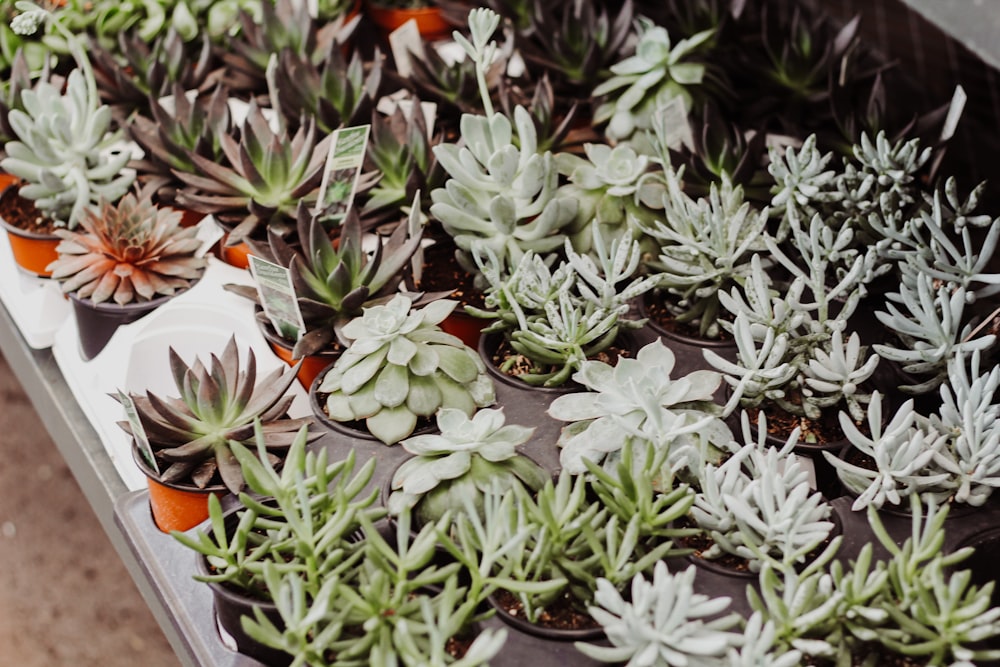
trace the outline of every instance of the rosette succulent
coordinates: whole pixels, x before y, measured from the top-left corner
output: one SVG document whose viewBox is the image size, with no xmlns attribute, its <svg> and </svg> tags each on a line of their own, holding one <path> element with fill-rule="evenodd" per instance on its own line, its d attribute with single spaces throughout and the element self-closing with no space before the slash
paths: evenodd
<svg viewBox="0 0 1000 667">
<path fill-rule="evenodd" d="M 721 384 L 721 375 L 713 371 L 700 370 L 676 379 L 669 377 L 675 362 L 673 353 L 657 339 L 640 349 L 635 359 L 620 358 L 614 366 L 594 360 L 584 362 L 572 378 L 590 390 L 557 397 L 549 407 L 548 414 L 555 419 L 572 423 L 564 428 L 559 438 L 561 464 L 567 472 L 577 474 L 586 472 L 586 460 L 600 462 L 609 454 L 622 450 L 630 438 L 672 448 L 672 460 L 697 460 L 700 442 L 719 450 L 727 446 L 732 434 L 712 404 L 714 394 Z"/>
<path fill-rule="evenodd" d="M 574 644 L 583 654 L 602 662 L 624 664 L 628 667 L 670 667 L 676 665 L 707 667 L 724 664 L 722 659 L 731 648 L 737 648 L 744 642 L 742 633 L 728 631 L 741 622 L 737 613 L 721 615 L 731 602 L 729 597 L 713 598 L 695 591 L 694 584 L 696 569 L 693 565 L 676 574 L 670 573 L 665 562 L 660 560 L 654 568 L 652 582 L 639 573 L 633 578 L 628 599 L 606 579 L 599 579 L 590 613 L 603 627 L 612 645 L 608 647 L 582 643 Z"/>
<path fill-rule="evenodd" d="M 128 193 L 116 205 L 105 201 L 99 209 L 87 209 L 80 223 L 81 230 L 56 230 L 62 240 L 58 246 L 59 258 L 48 267 L 54 279 L 62 281 L 62 291 L 99 303 L 111 300 L 118 304 L 147 301 L 162 295 L 172 295 L 190 285 L 202 275 L 207 259 L 195 255 L 201 246 L 196 227 L 181 228 L 180 223 L 182 214 L 172 209 L 156 207 L 147 195 Z"/>
<path fill-rule="evenodd" d="M 395 444 L 412 433 L 420 418 L 431 418 L 440 408 L 454 408 L 468 414 L 495 401 L 494 387 L 477 352 L 464 345 L 460 339 L 444 332 L 437 325 L 453 311 L 456 301 L 437 300 L 418 310 L 411 310 L 411 298 L 400 294 L 387 303 L 365 309 L 364 314 L 344 326 L 342 334 L 352 342 L 324 377 L 318 388 L 319 394 L 326 396 L 325 407 L 330 419 L 342 422 L 363 421 L 370 433 L 386 444 Z"/>
<path fill-rule="evenodd" d="M 390 513 L 397 514 L 405 507 L 412 508 L 415 519 L 421 523 L 437 522 L 446 512 L 471 501 L 471 506 L 481 511 L 485 491 L 507 492 L 515 484 L 534 491 L 540 488 L 550 476 L 543 468 L 529 458 L 518 453 L 517 448 L 531 438 L 536 429 L 506 423 L 502 409 L 481 409 L 470 418 L 464 411 L 443 407 L 435 416 L 440 433 L 414 436 L 402 441 L 401 446 L 414 456 L 402 463 L 393 475 L 388 505 Z"/>
<path fill-rule="evenodd" d="M 162 398 L 150 392 L 144 395 L 130 394 L 140 421 L 158 461 L 162 462 L 160 480 L 167 483 L 189 480 L 197 487 L 206 488 L 217 476 L 232 493 L 239 493 L 244 485 L 242 468 L 229 446 L 234 440 L 253 448 L 255 439 L 255 424 L 260 424 L 257 445 L 269 450 L 284 451 L 292 445 L 300 428 L 313 422 L 312 418 L 288 418 L 287 413 L 294 397 L 287 391 L 296 378 L 297 367 L 281 366 L 258 381 L 253 350 L 249 349 L 242 370 L 236 339 L 232 336 L 219 357 L 213 354 L 208 365 L 198 359 L 191 365 L 186 364 L 172 347 L 169 352 L 170 369 L 180 397 Z M 120 426 L 132 436 L 132 429 L 128 422 L 119 422 Z M 314 439 L 322 434 L 315 432 L 309 438 Z"/>
<path fill-rule="evenodd" d="M 655 25 L 648 19 L 638 18 L 638 41 L 635 54 L 611 66 L 612 76 L 593 90 L 593 97 L 607 96 L 607 100 L 599 105 L 594 115 L 594 124 L 608 123 L 605 133 L 612 140 L 627 140 L 638 130 L 651 131 L 653 114 L 672 100 L 679 99 L 686 111 L 691 109 L 694 103 L 693 90 L 702 84 L 706 76 L 706 65 L 700 56 L 711 48 L 714 29 L 705 30 L 673 44 L 665 27 Z"/>
<path fill-rule="evenodd" d="M 116 201 L 128 190 L 135 178 L 134 172 L 125 169 L 131 153 L 113 148 L 120 135 L 112 129 L 112 109 L 100 103 L 92 68 L 81 45 L 52 14 L 30 3 L 19 3 L 22 11 L 15 20 L 14 30 L 28 35 L 47 22 L 66 38 L 78 66 L 69 73 L 64 90 L 50 81 L 40 81 L 35 88 L 21 92 L 22 109 L 11 109 L 7 120 L 18 140 L 5 144 L 6 157 L 0 163 L 0 167 L 24 181 L 18 194 L 34 201 L 37 208 L 57 225 L 74 229 L 87 208 L 103 200 Z"/>
</svg>

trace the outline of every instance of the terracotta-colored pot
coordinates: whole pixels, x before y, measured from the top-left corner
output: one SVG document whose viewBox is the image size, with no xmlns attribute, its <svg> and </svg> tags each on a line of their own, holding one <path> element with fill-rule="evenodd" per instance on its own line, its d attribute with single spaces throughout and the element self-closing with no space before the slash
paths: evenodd
<svg viewBox="0 0 1000 667">
<path fill-rule="evenodd" d="M 175 530 L 185 531 L 198 525 L 208 518 L 208 499 L 210 495 L 222 496 L 229 492 L 221 485 L 199 489 L 195 487 L 161 482 L 156 474 L 142 458 L 137 447 L 134 443 L 132 447 L 133 459 L 140 470 L 146 475 L 149 489 L 150 505 L 154 522 L 161 531 L 168 532 Z"/>
<path fill-rule="evenodd" d="M 458 306 L 440 325 L 442 330 L 459 338 L 468 346 L 473 349 L 478 349 L 482 330 L 489 322 L 485 319 L 472 316 L 465 312 Z"/>
<path fill-rule="evenodd" d="M 0 216 L 0 224 L 6 230 L 15 262 L 20 269 L 32 275 L 43 277 L 51 277 L 51 272 L 46 268 L 59 257 L 56 248 L 61 240 L 58 236 L 47 234 L 41 234 L 21 229 L 12 225 Z M 0 190 L 3 200 L 19 197 L 16 187 L 12 187 L 17 181 L 11 181 L 12 176 L 8 174 L 0 174 Z"/>
<path fill-rule="evenodd" d="M 431 40 L 442 39 L 448 37 L 454 28 L 449 22 L 445 20 L 439 7 L 413 8 L 387 8 L 378 6 L 374 2 L 370 2 L 366 4 L 366 14 L 387 34 L 392 32 L 412 18 L 416 21 L 419 33 L 426 39 Z"/>
<path fill-rule="evenodd" d="M 305 389 L 309 390 L 318 374 L 332 364 L 339 356 L 339 352 L 332 349 L 304 357 L 297 373 L 297 378 Z M 258 320 L 262 333 L 275 355 L 290 366 L 294 366 L 299 360 L 293 358 L 292 353 L 294 345 L 277 334 L 272 327 Z"/>
</svg>

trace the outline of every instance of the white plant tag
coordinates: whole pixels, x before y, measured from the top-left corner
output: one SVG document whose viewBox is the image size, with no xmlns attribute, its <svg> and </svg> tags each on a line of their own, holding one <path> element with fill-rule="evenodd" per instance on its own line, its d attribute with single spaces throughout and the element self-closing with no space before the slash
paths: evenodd
<svg viewBox="0 0 1000 667">
<path fill-rule="evenodd" d="M 334 132 L 324 170 L 315 211 L 323 214 L 323 219 L 339 225 L 352 206 L 366 151 L 370 126 L 366 125 L 339 129 Z"/>
<path fill-rule="evenodd" d="M 290 271 L 284 267 L 264 260 L 254 255 L 249 255 L 249 264 L 257 289 L 261 304 L 265 313 L 278 334 L 288 340 L 298 340 L 305 331 L 305 325 L 297 303 L 295 291 L 290 276 Z"/>
<path fill-rule="evenodd" d="M 420 209 L 420 199 L 421 191 L 417 190 L 413 200 L 407 222 L 408 228 L 408 234 L 411 238 L 419 232 L 423 223 L 422 218 L 422 213 Z M 414 282 L 418 285 L 422 282 L 422 270 L 424 263 L 424 258 L 423 245 L 419 244 L 411 259 L 411 269 Z"/>
<path fill-rule="evenodd" d="M 939 141 L 944 142 L 950 140 L 956 131 L 968 98 L 966 93 L 960 84 L 955 90 L 950 104 L 947 116 L 943 125 Z"/>
<path fill-rule="evenodd" d="M 159 476 L 160 471 L 147 435 L 139 417 L 138 412 L 133 401 L 130 396 L 119 390 L 117 394 L 119 400 L 124 409 L 126 419 L 130 426 L 134 438 L 140 453 L 143 459 L 152 469 Z"/>
<path fill-rule="evenodd" d="M 693 136 L 688 117 L 688 112 L 682 99 L 676 96 L 657 111 L 657 117 L 656 121 L 661 129 L 663 138 L 669 148 L 678 149 L 684 146 L 693 150 Z"/>
<path fill-rule="evenodd" d="M 403 77 L 410 77 L 413 71 L 412 60 L 414 54 L 421 59 L 425 59 L 425 53 L 421 36 L 415 19 L 411 19 L 389 34 L 388 40 L 398 73 Z"/>
</svg>

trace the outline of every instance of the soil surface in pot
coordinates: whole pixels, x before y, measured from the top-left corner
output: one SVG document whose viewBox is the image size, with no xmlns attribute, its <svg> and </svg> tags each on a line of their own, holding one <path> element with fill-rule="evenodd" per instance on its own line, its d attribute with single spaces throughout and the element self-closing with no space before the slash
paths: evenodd
<svg viewBox="0 0 1000 667">
<path fill-rule="evenodd" d="M 800 443 L 821 446 L 845 441 L 846 437 L 841 429 L 838 416 L 840 410 L 825 410 L 819 419 L 811 419 L 795 415 L 774 406 L 768 406 L 764 411 L 767 421 L 767 428 L 769 435 L 773 436 L 784 442 L 796 427 L 801 428 Z M 761 408 L 746 408 L 751 424 L 757 424 Z M 867 421 L 856 424 L 861 432 L 870 435 Z"/>
<path fill-rule="evenodd" d="M 504 338 L 498 345 L 490 360 L 496 369 L 500 372 L 515 378 L 525 374 L 534 373 L 548 373 L 557 369 L 551 366 L 539 366 L 525 356 L 518 353 L 513 349 L 508 341 Z M 629 348 L 613 345 L 609 348 L 589 358 L 590 360 L 599 361 L 614 366 L 620 357 L 632 357 L 632 352 Z M 562 386 L 580 386 L 576 383 L 569 380 Z M 503 368 L 506 363 L 512 363 L 508 368 Z"/>
<path fill-rule="evenodd" d="M 644 300 L 645 315 L 651 323 L 666 331 L 685 338 L 698 339 L 702 338 L 699 327 L 683 322 L 679 322 L 660 297 L 655 295 L 647 294 Z M 733 341 L 731 334 L 720 328 L 720 336 L 715 339 L 710 339 L 713 343 L 717 342 L 721 343 Z"/>
<path fill-rule="evenodd" d="M 599 628 L 599 624 L 587 614 L 575 608 L 568 593 L 566 593 L 551 604 L 539 614 L 537 625 L 554 630 L 583 630 Z M 499 605 L 512 616 L 524 619 L 523 605 L 515 595 L 505 590 L 500 589 L 493 595 Z"/>
<path fill-rule="evenodd" d="M 889 651 L 876 642 L 862 644 L 852 654 L 851 667 L 863 667 L 865 660 L 873 656 L 877 656 L 875 664 L 881 667 L 922 667 L 927 664 L 926 660 L 921 661 Z M 835 667 L 835 662 L 821 658 L 810 657 L 808 660 L 804 660 L 803 664 L 815 665 L 817 667 Z"/>
<path fill-rule="evenodd" d="M 58 228 L 53 221 L 38 210 L 33 201 L 19 196 L 18 187 L 12 186 L 7 189 L 0 198 L 0 217 L 10 225 L 19 229 L 36 234 L 52 235 Z"/>
</svg>

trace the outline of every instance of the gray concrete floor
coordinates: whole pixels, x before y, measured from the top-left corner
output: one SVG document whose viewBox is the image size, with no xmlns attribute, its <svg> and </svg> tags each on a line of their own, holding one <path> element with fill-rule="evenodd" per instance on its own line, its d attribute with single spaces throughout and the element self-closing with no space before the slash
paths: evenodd
<svg viewBox="0 0 1000 667">
<path fill-rule="evenodd" d="M 58 451 L 4 359 L 0 355 L 0 666 L 39 667 L 158 667 L 177 666 L 179 662 L 124 567 Z"/>
</svg>

